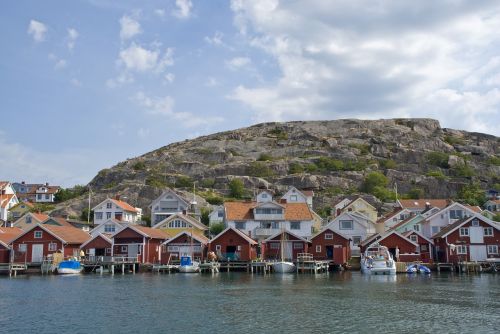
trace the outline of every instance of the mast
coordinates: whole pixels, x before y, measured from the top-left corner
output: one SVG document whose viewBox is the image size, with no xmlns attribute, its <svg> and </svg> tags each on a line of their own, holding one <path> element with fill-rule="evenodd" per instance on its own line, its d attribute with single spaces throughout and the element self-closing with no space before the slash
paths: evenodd
<svg viewBox="0 0 500 334">
<path fill-rule="evenodd" d="M 88 203 L 88 211 L 87 224 L 90 225 L 90 209 L 91 211 L 90 207 L 91 203 L 90 205 L 91 199 L 91 189 L 89 185 L 88 190 L 89 190 Z"/>
</svg>

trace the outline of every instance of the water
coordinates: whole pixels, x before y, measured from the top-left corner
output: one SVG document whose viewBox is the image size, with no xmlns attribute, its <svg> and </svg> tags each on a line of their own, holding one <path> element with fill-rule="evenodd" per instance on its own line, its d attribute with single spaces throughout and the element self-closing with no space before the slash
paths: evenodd
<svg viewBox="0 0 500 334">
<path fill-rule="evenodd" d="M 362 333 L 366 332 L 399 333 L 409 332 L 474 333 L 495 333 L 500 329 L 500 275 L 467 275 L 435 274 L 431 276 L 364 276 L 356 271 L 338 274 L 310 275 L 251 275 L 244 273 L 221 273 L 217 275 L 179 274 L 166 275 L 144 274 L 129 275 L 31 276 L 12 278 L 0 277 L 0 333 L 90 333 L 263 333 Z"/>
</svg>

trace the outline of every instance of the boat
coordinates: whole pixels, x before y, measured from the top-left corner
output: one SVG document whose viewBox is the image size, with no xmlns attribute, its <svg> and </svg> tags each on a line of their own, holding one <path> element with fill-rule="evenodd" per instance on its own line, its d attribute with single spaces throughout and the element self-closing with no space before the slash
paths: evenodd
<svg viewBox="0 0 500 334">
<path fill-rule="evenodd" d="M 406 271 L 406 272 L 410 274 L 417 273 L 430 274 L 431 272 L 431 270 L 426 266 L 421 264 L 415 263 L 417 264 L 411 264 L 407 266 Z"/>
<path fill-rule="evenodd" d="M 273 272 L 278 273 L 293 273 L 296 271 L 296 267 L 294 263 L 289 261 L 286 261 L 285 256 L 284 247 L 285 249 L 285 231 L 283 231 L 281 235 L 280 246 L 280 260 L 272 264 Z"/>
<path fill-rule="evenodd" d="M 396 274 L 396 264 L 392 256 L 387 247 L 377 244 L 373 244 L 367 248 L 362 256 L 361 263 L 361 272 L 365 274 L 379 275 L 392 275 Z"/>
<path fill-rule="evenodd" d="M 191 255 L 181 256 L 180 264 L 178 268 L 179 272 L 184 273 L 195 273 L 199 272 L 200 268 L 200 263 L 197 261 L 193 261 Z"/>
<path fill-rule="evenodd" d="M 65 260 L 60 262 L 55 269 L 56 274 L 78 274 L 82 272 L 83 268 L 81 265 L 80 261 L 73 259 L 69 259 L 71 260 Z"/>
</svg>

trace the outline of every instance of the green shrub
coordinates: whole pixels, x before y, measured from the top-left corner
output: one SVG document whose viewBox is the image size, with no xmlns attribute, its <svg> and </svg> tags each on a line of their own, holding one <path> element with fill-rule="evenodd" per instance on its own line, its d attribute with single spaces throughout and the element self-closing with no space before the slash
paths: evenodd
<svg viewBox="0 0 500 334">
<path fill-rule="evenodd" d="M 145 163 L 143 161 L 139 161 L 135 163 L 132 167 L 135 171 L 137 171 L 144 170 L 146 167 Z"/>
<path fill-rule="evenodd" d="M 208 188 L 213 188 L 215 185 L 215 179 L 213 178 L 206 178 L 202 180 L 201 179 L 200 185 L 201 187 Z"/>
<path fill-rule="evenodd" d="M 305 170 L 309 173 L 313 173 L 317 171 L 318 169 L 318 167 L 314 164 L 308 164 L 306 165 L 305 166 Z"/>
<path fill-rule="evenodd" d="M 217 235 L 222 232 L 225 228 L 224 223 L 215 223 L 210 226 L 210 232 L 213 236 Z"/>
<path fill-rule="evenodd" d="M 417 187 L 413 187 L 410 191 L 403 196 L 404 198 L 409 199 L 419 199 L 424 198 L 425 193 L 423 189 Z"/>
<path fill-rule="evenodd" d="M 498 156 L 493 156 L 488 159 L 488 163 L 492 165 L 500 166 L 500 157 Z"/>
<path fill-rule="evenodd" d="M 390 200 L 394 201 L 396 198 L 396 193 L 382 186 L 375 186 L 372 191 L 371 194 L 375 196 L 382 201 L 386 201 Z"/>
<path fill-rule="evenodd" d="M 269 154 L 265 153 L 261 153 L 258 159 L 256 160 L 259 161 L 272 161 L 273 159 L 273 157 Z"/>
<path fill-rule="evenodd" d="M 359 150 L 361 155 L 368 155 L 366 154 L 370 153 L 370 146 L 367 144 L 362 144 L 352 143 L 348 145 L 349 147 L 356 148 Z"/>
<path fill-rule="evenodd" d="M 426 173 L 426 177 L 427 176 L 433 177 L 437 179 L 442 180 L 446 179 L 446 177 L 443 173 L 442 171 L 438 170 L 434 170 Z"/>
<path fill-rule="evenodd" d="M 347 171 L 363 171 L 367 166 L 367 162 L 363 160 L 358 160 L 356 161 L 346 161 L 344 164 L 344 170 Z"/>
<path fill-rule="evenodd" d="M 449 168 L 448 159 L 449 161 L 449 154 L 441 152 L 431 152 L 427 153 L 426 158 L 429 164 L 439 167 L 444 168 Z"/>
<path fill-rule="evenodd" d="M 387 186 L 389 181 L 385 175 L 379 172 L 370 172 L 370 173 L 366 175 L 363 185 L 361 190 L 367 193 L 373 193 L 376 187 L 381 187 L 383 188 Z"/>
<path fill-rule="evenodd" d="M 244 184 L 242 180 L 238 179 L 232 179 L 229 184 L 230 196 L 234 198 L 239 199 L 243 197 L 245 188 L 244 189 Z"/>
<path fill-rule="evenodd" d="M 304 172 L 304 167 L 299 163 L 294 162 L 289 165 L 289 174 L 299 174 L 303 172 Z"/>
<path fill-rule="evenodd" d="M 395 161 L 390 159 L 386 160 L 381 160 L 379 163 L 380 167 L 384 168 L 385 169 L 395 169 L 397 165 Z"/>
<path fill-rule="evenodd" d="M 475 175 L 475 171 L 469 165 L 465 164 L 458 164 L 454 166 L 453 166 L 452 170 L 455 176 L 462 177 L 471 177 Z"/>
<path fill-rule="evenodd" d="M 274 175 L 274 171 L 265 163 L 260 161 L 256 161 L 251 163 L 248 168 L 248 174 L 252 176 L 259 177 L 269 177 Z"/>
<path fill-rule="evenodd" d="M 72 188 L 66 188 L 68 189 L 61 188 L 55 195 L 55 201 L 57 202 L 61 202 L 69 200 L 77 197 L 86 193 L 87 189 L 85 186 L 81 185 L 77 185 Z"/>
<path fill-rule="evenodd" d="M 275 128 L 269 132 L 269 135 L 273 136 L 280 140 L 284 140 L 288 139 L 288 136 L 285 130 L 277 127 Z"/>
<path fill-rule="evenodd" d="M 146 178 L 145 183 L 147 185 L 156 188 L 164 188 L 168 185 L 166 181 L 165 181 L 163 177 L 156 175 L 151 175 Z"/>
<path fill-rule="evenodd" d="M 332 158 L 326 157 L 320 157 L 315 163 L 319 170 L 324 171 L 340 171 L 344 169 L 344 164 L 341 160 L 337 160 Z"/>
<path fill-rule="evenodd" d="M 458 199 L 465 202 L 470 205 L 474 205 L 481 206 L 487 201 L 486 197 L 485 192 L 478 183 L 472 183 L 463 186 L 458 193 Z"/>
<path fill-rule="evenodd" d="M 451 135 L 446 135 L 444 139 L 445 142 L 451 145 L 464 145 L 465 143 L 463 139 L 461 138 L 456 137 Z"/>
<path fill-rule="evenodd" d="M 189 176 L 181 175 L 176 178 L 175 186 L 181 188 L 189 188 L 193 187 L 193 181 Z"/>
<path fill-rule="evenodd" d="M 219 205 L 223 204 L 224 200 L 223 198 L 217 195 L 214 194 L 206 197 L 205 196 L 205 200 L 210 204 L 215 205 Z"/>
</svg>

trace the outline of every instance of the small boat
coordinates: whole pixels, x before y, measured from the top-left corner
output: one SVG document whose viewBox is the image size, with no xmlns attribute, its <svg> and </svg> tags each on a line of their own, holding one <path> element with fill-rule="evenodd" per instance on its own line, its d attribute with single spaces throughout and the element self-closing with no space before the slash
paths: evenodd
<svg viewBox="0 0 500 334">
<path fill-rule="evenodd" d="M 191 255 L 186 255 L 188 256 L 182 256 L 180 262 L 180 264 L 178 268 L 179 272 L 184 273 L 195 273 L 199 272 L 200 268 L 199 266 L 200 266 L 199 262 L 195 261 L 193 261 Z"/>
<path fill-rule="evenodd" d="M 296 267 L 294 263 L 289 261 L 285 260 L 284 248 L 285 244 L 285 232 L 283 229 L 280 242 L 280 260 L 272 264 L 273 272 L 278 273 L 293 273 L 296 271 Z"/>
<path fill-rule="evenodd" d="M 411 264 L 406 268 L 406 272 L 411 274 L 416 273 L 430 274 L 431 272 L 431 270 L 427 267 L 425 265 L 419 264 Z"/>
<path fill-rule="evenodd" d="M 55 269 L 56 274 L 80 274 L 83 269 L 83 268 L 78 260 L 66 260 L 60 262 Z"/>
<path fill-rule="evenodd" d="M 361 272 L 367 274 L 378 275 L 376 274 L 385 275 L 392 275 L 396 274 L 396 264 L 392 256 L 387 247 L 377 244 L 373 244 L 367 248 L 362 256 L 361 263 Z"/>
</svg>

